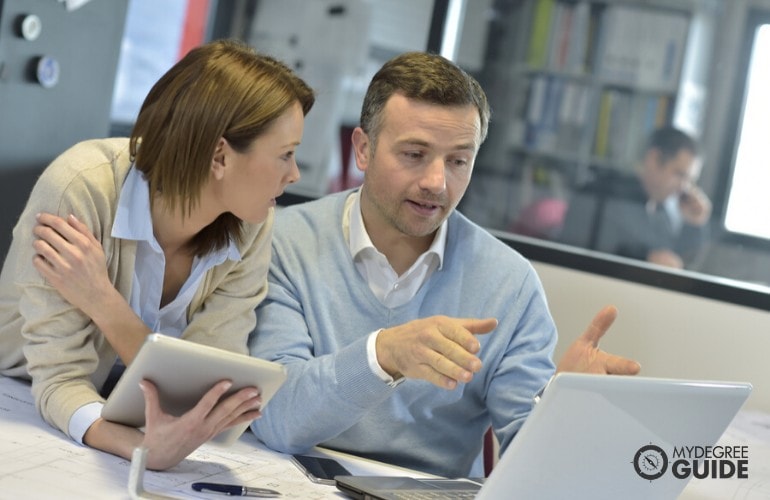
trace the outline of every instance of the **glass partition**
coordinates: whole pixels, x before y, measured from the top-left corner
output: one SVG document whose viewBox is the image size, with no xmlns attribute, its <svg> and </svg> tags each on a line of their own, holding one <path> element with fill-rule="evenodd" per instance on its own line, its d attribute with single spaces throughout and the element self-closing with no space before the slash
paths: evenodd
<svg viewBox="0 0 770 500">
<path fill-rule="evenodd" d="M 746 37 L 754 41 L 753 15 L 746 3 L 715 0 L 486 0 L 467 7 L 457 61 L 477 77 L 488 94 L 493 111 L 489 137 L 478 157 L 472 181 L 460 209 L 479 224 L 492 229 L 609 254 L 659 266 L 764 285 L 770 283 L 770 247 L 760 238 L 735 239 L 724 223 L 728 188 L 745 188 L 731 203 L 751 207 L 754 230 L 770 232 L 763 208 L 765 176 L 732 167 L 737 136 L 745 141 L 767 129 L 747 119 L 759 112 L 759 105 L 746 105 L 740 75 L 748 73 L 748 63 L 742 63 Z M 755 152 L 749 156 L 745 146 L 740 157 L 744 165 L 763 166 L 766 155 Z M 757 82 L 762 76 L 756 69 L 746 88 L 766 90 Z M 737 106 L 742 110 L 742 131 L 731 110 Z M 761 50 L 761 31 L 757 31 L 756 51 Z M 733 228 L 750 221 L 731 219 Z M 756 90 L 745 99 L 759 99 Z"/>
<path fill-rule="evenodd" d="M 754 98 L 751 89 L 765 90 L 758 78 L 747 78 L 751 50 L 763 51 L 757 27 L 770 22 L 770 15 L 749 8 L 753 2 L 715 0 L 244 0 L 235 2 L 210 0 L 208 38 L 237 37 L 288 62 L 318 91 L 318 99 L 306 122 L 304 142 L 297 152 L 303 179 L 287 196 L 305 200 L 356 185 L 361 181 L 350 154 L 349 141 L 369 79 L 385 60 L 406 50 L 428 50 L 450 56 L 482 82 L 493 110 L 489 137 L 479 153 L 471 184 L 459 208 L 471 219 L 511 241 L 525 241 L 529 253 L 542 241 L 548 255 L 571 262 L 564 252 L 596 256 L 648 268 L 648 260 L 654 262 L 654 276 L 705 277 L 758 291 L 770 283 L 770 245 L 765 238 L 736 237 L 731 230 L 745 223 L 740 216 L 725 227 L 729 189 L 750 208 L 756 234 L 770 231 L 759 201 L 763 199 L 764 178 L 734 165 L 736 156 L 761 168 L 765 155 L 737 153 L 739 138 L 748 139 L 757 129 L 743 105 Z M 676 129 L 657 141 L 649 142 L 656 131 Z M 667 248 L 674 254 L 652 259 L 653 251 Z M 651 195 L 655 182 L 669 186 Z M 670 243 L 686 232 L 685 243 Z M 620 243 L 620 236 L 629 236 L 631 243 Z M 611 221 L 612 231 L 599 227 Z M 131 0 L 137 5 L 153 0 Z M 744 185 L 747 194 L 735 194 Z"/>
</svg>

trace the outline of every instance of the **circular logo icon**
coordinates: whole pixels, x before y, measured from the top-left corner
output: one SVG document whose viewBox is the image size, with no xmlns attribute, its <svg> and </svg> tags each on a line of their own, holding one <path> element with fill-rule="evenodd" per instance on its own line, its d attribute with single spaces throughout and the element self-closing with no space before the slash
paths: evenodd
<svg viewBox="0 0 770 500">
<path fill-rule="evenodd" d="M 668 465 L 668 458 L 663 449 L 655 445 L 650 444 L 640 448 L 636 453 L 634 457 L 633 463 L 636 471 L 639 476 L 650 481 L 660 478 L 666 472 Z"/>
</svg>

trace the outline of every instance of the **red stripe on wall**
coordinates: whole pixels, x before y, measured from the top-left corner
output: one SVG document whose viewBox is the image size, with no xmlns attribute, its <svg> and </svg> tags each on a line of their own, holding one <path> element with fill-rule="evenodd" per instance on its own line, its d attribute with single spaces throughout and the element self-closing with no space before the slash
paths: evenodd
<svg viewBox="0 0 770 500">
<path fill-rule="evenodd" d="M 204 39 L 209 8 L 209 0 L 188 0 L 182 32 L 178 56 L 180 59 L 192 49 L 202 44 Z"/>
</svg>

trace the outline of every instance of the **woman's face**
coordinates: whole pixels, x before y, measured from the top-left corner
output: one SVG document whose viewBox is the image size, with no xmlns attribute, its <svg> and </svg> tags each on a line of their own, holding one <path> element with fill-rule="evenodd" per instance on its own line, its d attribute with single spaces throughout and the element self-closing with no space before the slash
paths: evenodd
<svg viewBox="0 0 770 500">
<path fill-rule="evenodd" d="M 225 141 L 223 148 L 224 162 L 219 193 L 224 209 L 244 221 L 256 224 L 264 221 L 271 207 L 275 206 L 277 197 L 281 195 L 287 185 L 297 181 L 300 176 L 295 157 L 295 151 L 301 140 L 303 132 L 304 118 L 301 105 L 297 102 L 275 121 L 264 134 L 255 139 L 244 153 L 240 153 L 231 148 Z"/>
</svg>

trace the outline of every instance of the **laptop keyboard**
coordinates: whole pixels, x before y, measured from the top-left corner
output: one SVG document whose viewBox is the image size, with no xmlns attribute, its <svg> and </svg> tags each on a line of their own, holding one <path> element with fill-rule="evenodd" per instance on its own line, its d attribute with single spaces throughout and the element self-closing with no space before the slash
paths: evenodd
<svg viewBox="0 0 770 500">
<path fill-rule="evenodd" d="M 406 490 L 404 491 L 393 492 L 394 499 L 403 500 L 470 500 L 474 499 L 478 491 L 437 491 L 415 490 Z"/>
</svg>

